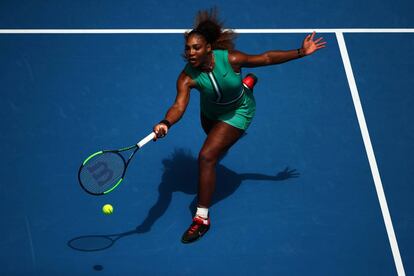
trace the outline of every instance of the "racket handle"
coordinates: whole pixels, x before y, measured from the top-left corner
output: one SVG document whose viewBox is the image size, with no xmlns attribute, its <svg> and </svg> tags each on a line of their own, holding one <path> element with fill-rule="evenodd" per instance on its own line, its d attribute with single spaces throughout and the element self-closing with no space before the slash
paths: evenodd
<svg viewBox="0 0 414 276">
<path fill-rule="evenodd" d="M 138 148 L 141 148 L 142 147 L 150 141 L 154 139 L 156 135 L 154 132 L 152 132 L 136 144 Z"/>
</svg>

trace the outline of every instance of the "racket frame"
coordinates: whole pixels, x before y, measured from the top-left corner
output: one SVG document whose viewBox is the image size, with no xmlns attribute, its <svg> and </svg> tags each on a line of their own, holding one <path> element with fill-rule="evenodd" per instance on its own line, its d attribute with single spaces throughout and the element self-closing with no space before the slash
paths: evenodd
<svg viewBox="0 0 414 276">
<path fill-rule="evenodd" d="M 115 150 L 102 150 L 94 153 L 87 157 L 81 165 L 78 171 L 78 179 L 79 183 L 83 190 L 89 194 L 97 196 L 101 195 L 105 195 L 111 192 L 120 185 L 123 180 L 128 166 L 133 157 L 137 151 L 150 141 L 154 139 L 156 134 L 152 132 L 134 145 L 119 149 Z M 87 163 L 90 160 L 94 157 L 100 154 L 109 153 L 117 154 L 121 158 L 124 164 L 124 168 L 121 177 L 113 187 L 108 190 L 101 193 L 94 193 L 85 188 L 86 187 L 82 184 L 81 177 L 81 172 L 83 168 Z M 125 160 L 125 157 L 119 153 L 133 149 L 135 150 L 129 156 L 128 160 Z"/>
</svg>

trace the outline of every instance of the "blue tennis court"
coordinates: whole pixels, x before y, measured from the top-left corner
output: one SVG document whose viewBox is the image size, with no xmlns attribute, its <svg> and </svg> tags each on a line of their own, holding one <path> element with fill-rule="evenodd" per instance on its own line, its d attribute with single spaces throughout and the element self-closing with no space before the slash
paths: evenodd
<svg viewBox="0 0 414 276">
<path fill-rule="evenodd" d="M 172 2 L 96 1 L 88 3 L 66 1 L 46 3 L 3 1 L 0 5 L 0 77 L 2 99 L 0 103 L 1 187 L 0 275 L 216 275 L 234 274 L 247 275 L 414 275 L 414 188 L 412 184 L 414 159 L 413 90 L 414 3 L 410 1 L 340 1 L 336 4 L 322 0 L 310 3 L 303 1 L 282 3 L 260 0 L 253 7 L 249 1 L 234 1 L 197 4 L 190 1 Z M 191 29 L 195 12 L 216 5 L 228 27 L 240 30 L 236 43 L 237 49 L 247 53 L 259 53 L 273 49 L 297 49 L 308 32 L 314 30 L 328 42 L 327 48 L 305 58 L 274 66 L 244 70 L 243 75 L 253 71 L 260 79 L 254 91 L 257 104 L 256 116 L 246 135 L 230 150 L 217 167 L 217 184 L 211 212 L 212 226 L 206 237 L 186 246 L 179 241 L 194 211 L 198 175 L 197 156 L 206 136 L 200 125 L 199 94 L 192 90 L 190 103 L 182 120 L 172 128 L 166 138 L 148 144 L 133 158 L 124 181 L 114 192 L 102 197 L 87 195 L 78 184 L 77 175 L 80 164 L 88 155 L 100 149 L 125 147 L 134 143 L 151 132 L 153 126 L 161 120 L 175 98 L 177 77 L 186 64 L 181 55 L 184 49 L 183 30 Z M 111 236 L 116 242 L 103 250 L 91 250 L 103 242 L 95 236 Z M 107 203 L 114 205 L 114 213 L 107 217 L 100 209 Z M 71 241 L 84 237 L 74 248 Z M 249 7 L 235 13 L 236 6 Z"/>
</svg>

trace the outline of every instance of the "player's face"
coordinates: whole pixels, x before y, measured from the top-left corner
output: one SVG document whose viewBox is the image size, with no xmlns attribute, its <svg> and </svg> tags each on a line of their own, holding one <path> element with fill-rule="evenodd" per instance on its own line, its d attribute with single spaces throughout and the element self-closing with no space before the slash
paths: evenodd
<svg viewBox="0 0 414 276">
<path fill-rule="evenodd" d="M 211 45 L 208 43 L 206 41 L 202 36 L 194 34 L 189 37 L 188 36 L 185 46 L 185 55 L 188 61 L 191 65 L 193 67 L 199 67 L 205 64 L 208 60 L 208 56 L 211 51 Z"/>
</svg>

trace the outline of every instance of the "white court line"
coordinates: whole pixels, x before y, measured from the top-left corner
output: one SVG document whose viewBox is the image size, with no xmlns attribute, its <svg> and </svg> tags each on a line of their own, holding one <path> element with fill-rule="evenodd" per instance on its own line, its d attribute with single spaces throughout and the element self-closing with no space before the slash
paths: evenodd
<svg viewBox="0 0 414 276">
<path fill-rule="evenodd" d="M 361 132 L 373 178 L 384 221 L 396 268 L 399 276 L 405 276 L 405 272 L 400 254 L 398 245 L 393 226 L 387 203 L 381 179 L 377 165 L 375 156 L 371 142 L 360 99 L 347 50 L 343 34 L 344 33 L 338 32 L 336 34 L 348 81 L 351 92 L 354 105 Z"/>
<path fill-rule="evenodd" d="M 0 34 L 181 34 L 190 29 L 0 29 Z M 364 29 L 360 28 L 336 29 L 319 29 L 321 28 L 311 29 L 306 29 L 233 29 L 237 33 L 251 34 L 280 33 L 310 33 L 314 31 L 318 33 L 393 33 L 414 33 L 414 28 L 372 28 Z"/>
</svg>

